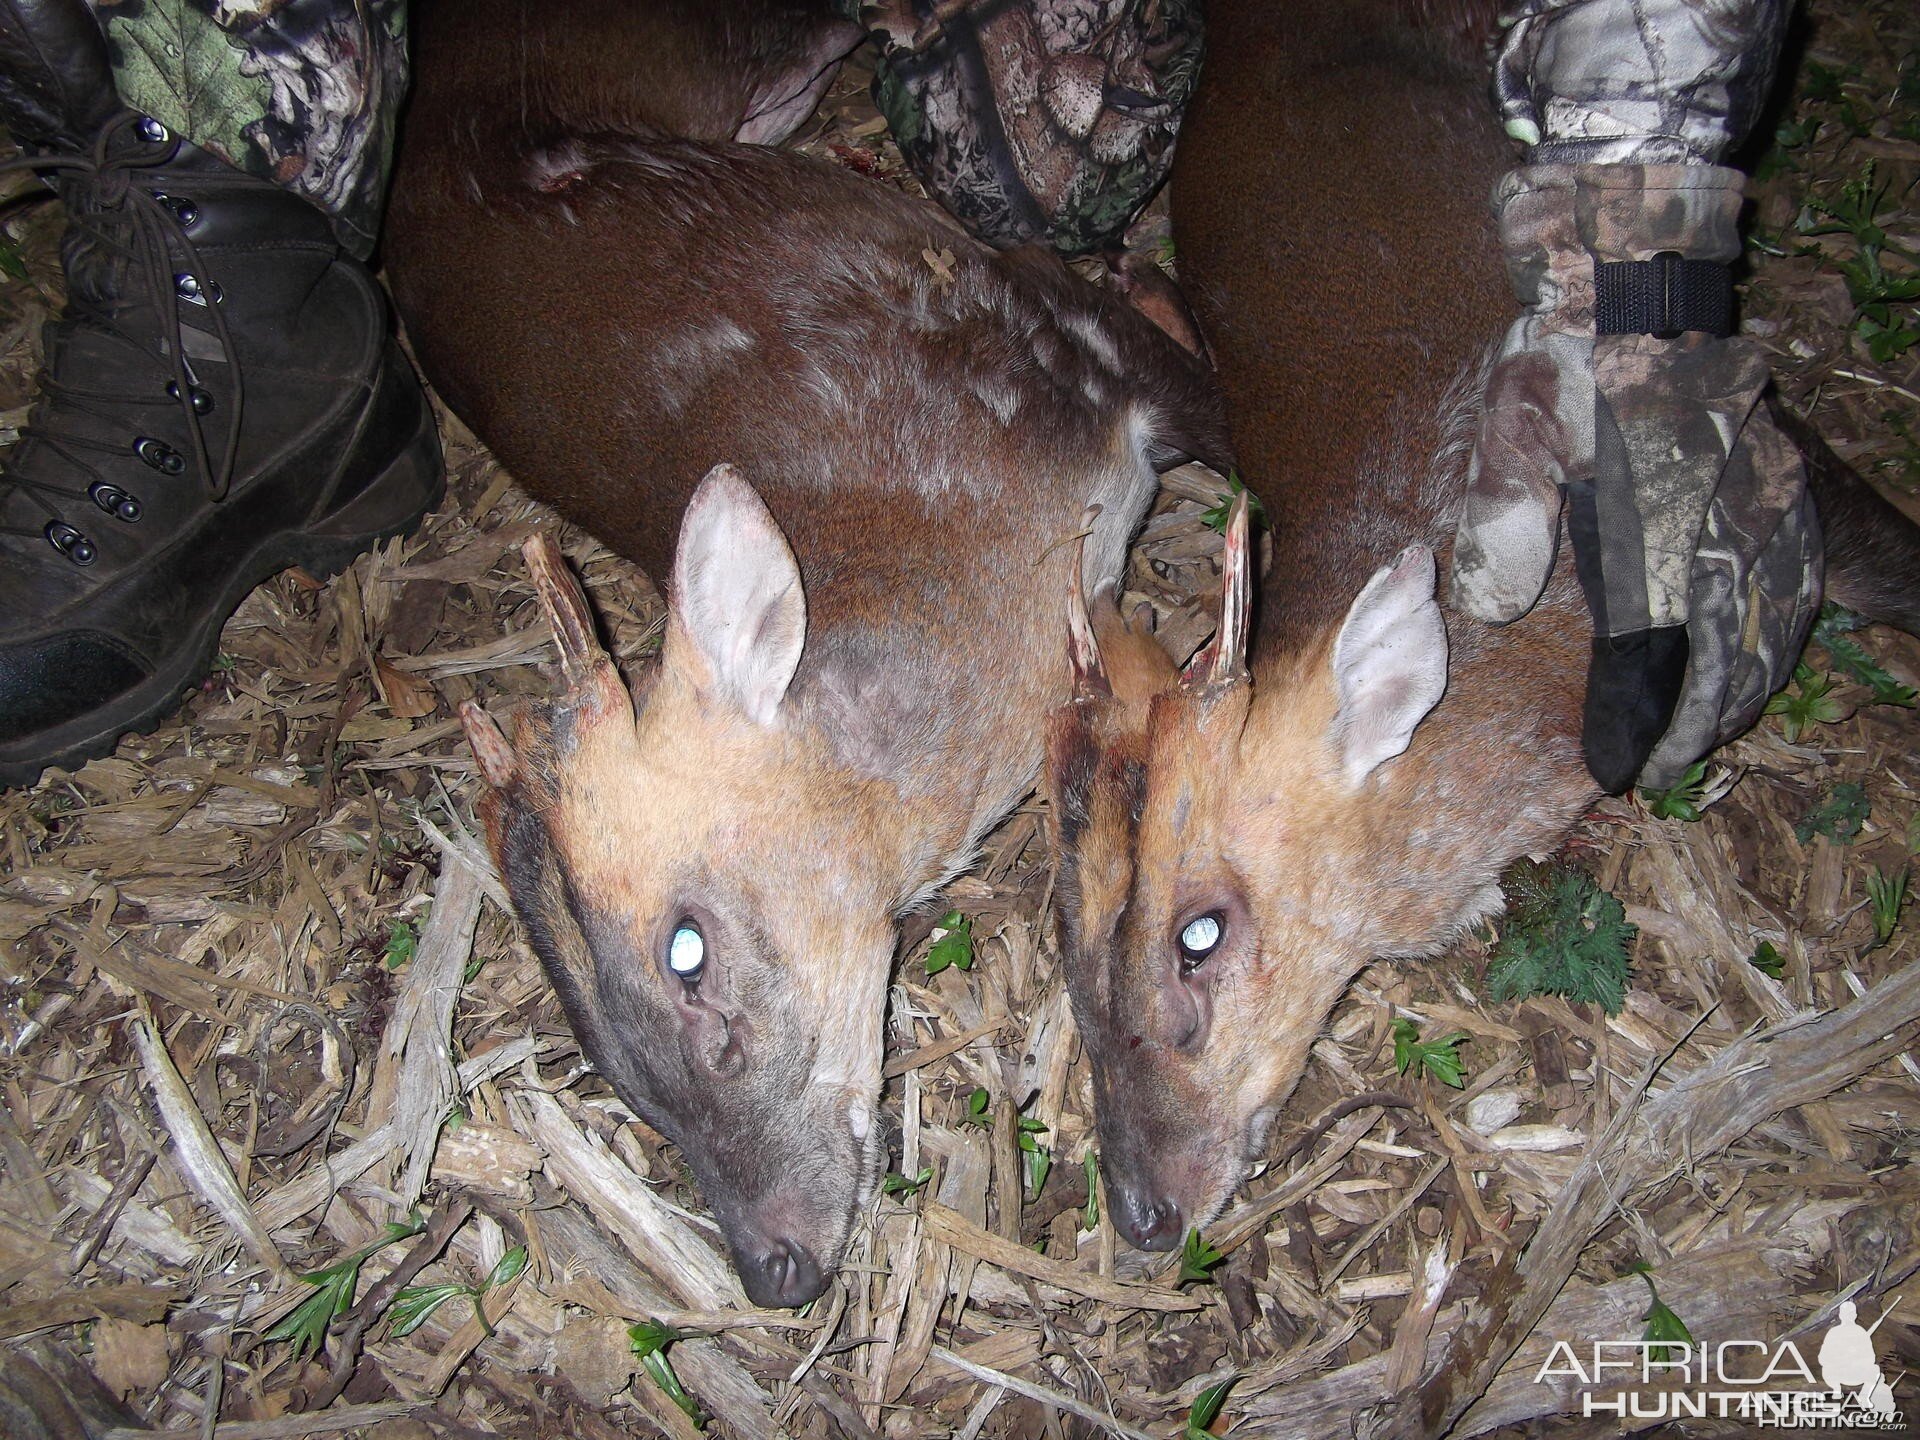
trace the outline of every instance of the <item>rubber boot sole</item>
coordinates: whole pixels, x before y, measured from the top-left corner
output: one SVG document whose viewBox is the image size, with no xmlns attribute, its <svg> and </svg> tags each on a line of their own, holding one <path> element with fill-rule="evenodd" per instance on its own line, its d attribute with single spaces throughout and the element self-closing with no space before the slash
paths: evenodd
<svg viewBox="0 0 1920 1440">
<path fill-rule="evenodd" d="M 0 749 L 0 790 L 34 785 L 45 768 L 70 769 L 110 753 L 124 735 L 149 733 L 180 707 L 184 694 L 210 672 L 220 633 L 242 601 L 259 584 L 295 565 L 319 579 L 329 578 L 382 540 L 413 532 L 444 495 L 446 479 L 433 412 L 422 395 L 417 430 L 387 467 L 346 504 L 303 528 L 270 533 L 236 568 L 193 632 L 152 676 L 94 711 Z"/>
</svg>

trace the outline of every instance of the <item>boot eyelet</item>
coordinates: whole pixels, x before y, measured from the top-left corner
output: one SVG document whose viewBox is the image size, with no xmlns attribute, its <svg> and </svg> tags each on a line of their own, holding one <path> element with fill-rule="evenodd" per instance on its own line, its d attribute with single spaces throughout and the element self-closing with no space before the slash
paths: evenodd
<svg viewBox="0 0 1920 1440">
<path fill-rule="evenodd" d="M 97 506 L 123 522 L 134 523 L 140 519 L 143 512 L 139 499 L 118 486 L 102 482 L 89 486 L 89 495 Z"/>
<path fill-rule="evenodd" d="M 173 196 L 162 192 L 153 192 L 153 199 L 171 212 L 179 224 L 184 228 L 191 228 L 199 217 L 198 205 L 189 198 Z"/>
<path fill-rule="evenodd" d="M 172 139 L 171 133 L 163 124 L 149 116 L 142 116 L 135 127 L 141 139 L 151 144 L 163 144 Z"/>
<path fill-rule="evenodd" d="M 214 400 L 210 393 L 198 386 L 189 386 L 192 410 L 198 415 L 206 415 L 214 409 Z M 180 399 L 180 391 L 177 382 L 169 381 L 165 390 L 169 397 L 176 400 Z"/>
<path fill-rule="evenodd" d="M 167 475 L 179 475 L 185 470 L 185 459 L 180 453 L 161 441 L 150 437 L 142 437 L 136 440 L 133 449 L 136 456 L 153 469 Z"/>
<path fill-rule="evenodd" d="M 210 298 L 213 303 L 220 303 L 223 299 L 223 292 L 218 284 L 209 281 L 204 287 L 198 277 L 189 272 L 180 272 L 174 276 L 177 296 L 187 303 L 204 306 Z"/>
<path fill-rule="evenodd" d="M 97 557 L 97 549 L 91 540 L 75 527 L 62 521 L 55 520 L 48 523 L 44 532 L 49 543 L 73 563 L 83 566 L 90 565 Z"/>
</svg>

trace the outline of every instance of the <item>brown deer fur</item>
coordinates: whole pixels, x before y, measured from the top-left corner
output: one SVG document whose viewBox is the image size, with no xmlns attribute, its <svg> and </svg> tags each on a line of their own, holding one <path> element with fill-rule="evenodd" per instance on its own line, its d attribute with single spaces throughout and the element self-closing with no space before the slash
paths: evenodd
<svg viewBox="0 0 1920 1440">
<path fill-rule="evenodd" d="M 672 584 L 663 655 L 625 690 L 550 556 L 535 567 L 543 607 L 574 644 L 558 696 L 520 716 L 510 744 L 476 711 L 468 722 L 493 791 L 485 819 L 510 891 L 588 1053 L 625 1099 L 685 1151 L 756 1301 L 791 1305 L 813 1297 L 843 1252 L 856 1206 L 878 1176 L 882 1021 L 897 918 L 952 876 L 1033 778 L 1045 711 L 1068 691 L 1056 625 L 1083 508 L 1098 504 L 1085 576 L 1113 576 L 1163 465 L 1224 452 L 1217 394 L 1203 368 L 1141 318 L 1040 253 L 990 253 L 928 203 L 792 153 L 744 143 L 804 114 L 851 34 L 816 6 L 753 0 L 638 5 L 599 0 L 485 0 L 417 7 L 415 100 L 405 126 L 387 247 L 395 292 L 429 378 L 526 488 Z M 669 972 L 665 954 L 684 923 L 702 932 L 707 963 L 694 981 Z"/>
<path fill-rule="evenodd" d="M 1147 666 L 1106 663 L 1050 721 L 1047 778 L 1059 855 L 1058 901 L 1069 986 L 1094 1069 L 1101 1149 L 1115 1221 L 1133 1243 L 1166 1248 L 1219 1211 L 1296 1081 L 1333 1005 L 1358 970 L 1377 957 L 1433 954 L 1501 904 L 1497 876 L 1517 856 L 1549 850 L 1599 793 L 1582 763 L 1579 734 L 1590 621 L 1565 563 L 1530 616 L 1497 630 L 1434 605 L 1464 474 L 1487 350 L 1513 309 L 1484 197 L 1512 156 L 1486 100 L 1487 55 L 1466 42 L 1487 32 L 1488 6 L 1224 0 L 1211 7 L 1209 76 L 1185 130 L 1173 185 L 1180 268 L 1219 366 L 1239 455 L 1274 520 L 1274 562 L 1264 581 L 1246 678 L 1211 670 L 1143 686 Z M 1833 588 L 1891 618 L 1920 591 L 1913 527 L 1881 546 L 1857 542 L 1872 527 L 1905 524 L 1850 475 L 1843 494 L 1815 488 L 1837 549 L 1894 578 L 1876 588 L 1842 564 Z M 1096 610 L 1093 628 L 1105 651 L 1149 644 Z M 1218 920 L 1218 943 L 1197 958 L 1180 947 L 1198 917 Z"/>
</svg>

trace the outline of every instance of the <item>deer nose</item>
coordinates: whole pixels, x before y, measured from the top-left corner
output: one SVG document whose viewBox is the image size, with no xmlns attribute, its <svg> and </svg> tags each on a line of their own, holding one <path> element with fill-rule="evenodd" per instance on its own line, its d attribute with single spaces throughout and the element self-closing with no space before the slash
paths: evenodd
<svg viewBox="0 0 1920 1440">
<path fill-rule="evenodd" d="M 1183 1231 L 1181 1211 L 1177 1202 L 1169 1196 L 1153 1197 L 1146 1192 L 1129 1186 L 1109 1187 L 1116 1226 L 1127 1241 L 1137 1248 L 1148 1251 L 1170 1251 L 1180 1244 Z"/>
<path fill-rule="evenodd" d="M 817 1261 L 806 1247 L 790 1239 L 782 1237 L 755 1246 L 740 1258 L 742 1279 L 749 1296 L 756 1305 L 763 1307 L 799 1307 L 817 1298 L 825 1288 L 825 1278 Z"/>
</svg>

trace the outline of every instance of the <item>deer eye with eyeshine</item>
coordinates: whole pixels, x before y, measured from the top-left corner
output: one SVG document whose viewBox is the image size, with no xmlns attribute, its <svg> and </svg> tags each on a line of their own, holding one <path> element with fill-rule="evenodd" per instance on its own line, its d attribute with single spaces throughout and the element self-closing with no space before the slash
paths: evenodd
<svg viewBox="0 0 1920 1440">
<path fill-rule="evenodd" d="M 1218 947 L 1224 935 L 1224 918 L 1217 912 L 1208 912 L 1188 922 L 1178 935 L 1178 945 L 1183 973 L 1192 973 L 1208 960 Z"/>
<path fill-rule="evenodd" d="M 668 968 L 685 982 L 692 983 L 697 980 L 703 969 L 706 956 L 706 944 L 702 930 L 690 919 L 684 919 L 674 929 L 669 944 L 667 958 Z"/>
</svg>

